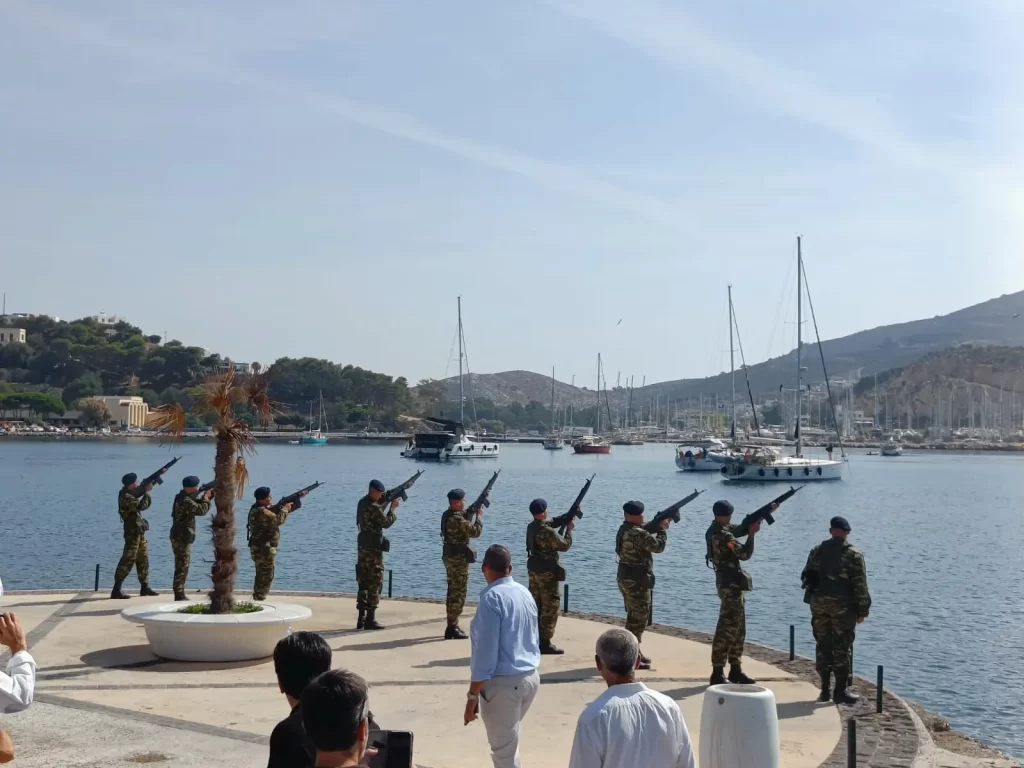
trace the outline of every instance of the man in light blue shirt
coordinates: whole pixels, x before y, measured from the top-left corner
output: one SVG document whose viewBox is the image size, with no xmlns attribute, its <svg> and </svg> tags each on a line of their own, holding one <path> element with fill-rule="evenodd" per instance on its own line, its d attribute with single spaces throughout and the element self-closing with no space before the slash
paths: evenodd
<svg viewBox="0 0 1024 768">
<path fill-rule="evenodd" d="M 488 586 L 481 592 L 476 615 L 471 624 L 471 683 L 468 694 L 464 720 L 466 724 L 476 719 L 478 708 L 488 736 L 494 768 L 520 768 L 519 749 L 520 722 L 530 708 L 539 686 L 538 668 L 540 661 L 537 606 L 528 589 L 511 578 L 511 556 L 506 546 L 492 545 L 485 554 L 482 567 Z"/>
</svg>

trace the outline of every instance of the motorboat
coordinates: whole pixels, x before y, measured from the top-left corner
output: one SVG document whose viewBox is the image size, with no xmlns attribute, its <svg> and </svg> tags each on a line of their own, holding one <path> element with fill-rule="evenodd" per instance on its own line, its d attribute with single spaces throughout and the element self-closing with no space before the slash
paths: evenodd
<svg viewBox="0 0 1024 768">
<path fill-rule="evenodd" d="M 611 451 L 611 443 L 603 438 L 596 436 L 591 435 L 582 437 L 573 440 L 572 447 L 575 454 L 609 454 Z"/>
<path fill-rule="evenodd" d="M 439 461 L 461 460 L 479 458 L 499 458 L 499 443 L 492 441 L 481 440 L 466 433 L 461 423 L 442 419 L 426 419 L 439 424 L 443 429 L 415 434 L 400 455 L 405 458 L 420 460 Z"/>
<path fill-rule="evenodd" d="M 890 440 L 881 446 L 881 455 L 889 457 L 901 456 L 903 453 L 903 449 L 900 444 L 893 440 Z"/>
<path fill-rule="evenodd" d="M 691 441 L 677 446 L 675 462 L 679 470 L 686 472 L 719 472 L 724 464 L 741 459 L 743 454 L 732 449 L 722 440 L 713 437 L 709 437 L 701 440 Z"/>
</svg>

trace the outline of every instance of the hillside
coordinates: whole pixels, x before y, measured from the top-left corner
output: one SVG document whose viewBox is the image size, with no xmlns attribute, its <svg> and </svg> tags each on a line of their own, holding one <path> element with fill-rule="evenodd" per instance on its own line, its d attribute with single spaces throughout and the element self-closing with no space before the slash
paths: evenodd
<svg viewBox="0 0 1024 768">
<path fill-rule="evenodd" d="M 491 374 L 466 374 L 465 385 L 468 397 L 470 392 L 475 399 L 486 399 L 499 406 L 507 406 L 515 403 L 526 405 L 532 401 L 550 405 L 551 400 L 551 377 L 526 371 L 518 370 Z M 570 404 L 576 407 L 592 406 L 596 397 L 595 391 L 583 389 L 555 380 L 555 394 L 556 404 L 560 407 Z M 446 379 L 448 400 L 457 403 L 459 395 L 459 381 L 457 376 Z"/>
</svg>

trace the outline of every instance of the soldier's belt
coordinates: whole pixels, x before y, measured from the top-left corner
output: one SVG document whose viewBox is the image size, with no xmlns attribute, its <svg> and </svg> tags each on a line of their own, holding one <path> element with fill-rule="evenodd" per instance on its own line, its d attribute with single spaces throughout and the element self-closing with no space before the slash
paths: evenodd
<svg viewBox="0 0 1024 768">
<path fill-rule="evenodd" d="M 476 560 L 475 552 L 468 544 L 462 543 L 452 543 L 444 542 L 442 554 L 444 558 L 451 558 L 453 559 L 464 558 L 467 564 L 473 564 Z"/>
<path fill-rule="evenodd" d="M 654 573 L 647 566 L 623 563 L 618 563 L 617 578 L 623 580 L 635 581 L 640 585 L 649 588 L 653 588 L 655 581 Z"/>
</svg>

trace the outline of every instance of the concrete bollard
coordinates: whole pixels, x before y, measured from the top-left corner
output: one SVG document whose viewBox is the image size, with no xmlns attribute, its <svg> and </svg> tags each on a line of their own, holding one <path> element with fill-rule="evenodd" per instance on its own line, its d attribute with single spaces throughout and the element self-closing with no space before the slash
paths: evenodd
<svg viewBox="0 0 1024 768">
<path fill-rule="evenodd" d="M 780 768 L 780 756 L 778 718 L 774 694 L 764 686 L 727 684 L 708 687 L 704 695 L 700 730 L 699 765 L 703 768 Z"/>
</svg>

